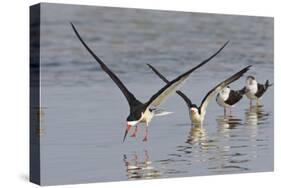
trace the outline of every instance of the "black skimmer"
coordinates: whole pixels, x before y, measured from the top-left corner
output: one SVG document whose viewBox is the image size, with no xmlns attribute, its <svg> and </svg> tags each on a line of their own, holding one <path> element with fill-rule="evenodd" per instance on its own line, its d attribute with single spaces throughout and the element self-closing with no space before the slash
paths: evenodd
<svg viewBox="0 0 281 188">
<path fill-rule="evenodd" d="M 224 88 L 217 94 L 216 101 L 218 105 L 224 108 L 224 114 L 226 117 L 226 108 L 229 108 L 230 110 L 230 115 L 231 113 L 231 107 L 232 107 L 242 99 L 246 91 L 245 86 L 243 89 L 239 90 L 231 90 L 229 86 L 227 86 Z"/>
<path fill-rule="evenodd" d="M 190 118 L 193 125 L 199 125 L 203 123 L 206 112 L 206 109 L 211 99 L 226 86 L 240 78 L 243 74 L 247 72 L 251 66 L 252 65 L 249 65 L 225 80 L 217 85 L 211 90 L 208 92 L 202 101 L 200 106 L 199 107 L 195 104 L 191 102 L 191 101 L 185 94 L 180 91 L 176 91 L 176 93 L 182 97 L 187 104 L 187 105 L 189 108 Z M 148 64 L 148 65 L 154 72 L 156 74 L 161 78 L 164 82 L 169 83 L 169 82 L 159 71 L 155 69 L 152 65 Z"/>
<path fill-rule="evenodd" d="M 133 136 L 137 133 L 137 123 L 145 123 L 146 125 L 145 137 L 144 137 L 143 141 L 147 141 L 148 133 L 148 125 L 151 120 L 155 114 L 159 105 L 164 102 L 165 99 L 178 89 L 181 84 L 188 78 L 191 73 L 197 69 L 205 64 L 219 53 L 228 43 L 228 41 L 213 55 L 196 66 L 177 77 L 175 79 L 168 83 L 152 96 L 148 101 L 143 103 L 138 100 L 125 86 L 121 81 L 106 65 L 88 46 L 83 40 L 73 24 L 71 22 L 71 25 L 76 35 L 80 41 L 87 50 L 94 58 L 101 67 L 109 76 L 115 83 L 120 89 L 126 98 L 129 104 L 130 112 L 129 116 L 127 118 L 127 125 L 123 139 L 123 143 L 131 127 L 135 126 L 135 130 Z"/>
<path fill-rule="evenodd" d="M 245 93 L 248 99 L 250 99 L 250 107 L 252 104 L 252 100 L 257 100 L 257 105 L 259 102 L 259 100 L 267 90 L 272 84 L 269 83 L 269 80 L 266 81 L 265 84 L 261 84 L 257 82 L 254 76 L 251 75 L 246 78 L 246 84 L 245 89 L 246 87 L 246 93 Z"/>
</svg>

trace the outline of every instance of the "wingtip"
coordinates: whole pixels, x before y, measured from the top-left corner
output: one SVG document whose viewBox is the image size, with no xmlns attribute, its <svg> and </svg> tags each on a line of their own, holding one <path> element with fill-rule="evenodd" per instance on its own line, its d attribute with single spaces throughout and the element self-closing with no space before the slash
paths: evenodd
<svg viewBox="0 0 281 188">
<path fill-rule="evenodd" d="M 249 65 L 247 66 L 241 70 L 238 74 L 240 75 L 240 77 L 244 75 L 245 73 L 249 71 L 249 70 L 252 66 L 253 65 Z"/>
<path fill-rule="evenodd" d="M 154 71 L 155 71 L 155 69 L 151 64 L 147 63 L 147 66 Z"/>
<path fill-rule="evenodd" d="M 253 66 L 251 65 L 249 65 L 245 68 L 248 70 Z"/>
<path fill-rule="evenodd" d="M 265 84 L 268 88 L 269 87 L 273 85 L 273 83 L 269 83 L 269 79 L 268 81 L 267 79 Z"/>
<path fill-rule="evenodd" d="M 229 40 L 228 40 L 224 43 L 223 48 L 231 41 Z"/>
<path fill-rule="evenodd" d="M 71 22 L 69 22 L 72 28 L 75 32 L 77 31 L 75 25 Z"/>
</svg>

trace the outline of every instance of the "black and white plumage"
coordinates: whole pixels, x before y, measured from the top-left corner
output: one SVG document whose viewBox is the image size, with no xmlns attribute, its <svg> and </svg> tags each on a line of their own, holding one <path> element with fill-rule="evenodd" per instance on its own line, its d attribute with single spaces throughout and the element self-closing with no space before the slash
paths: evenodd
<svg viewBox="0 0 281 188">
<path fill-rule="evenodd" d="M 226 108 L 230 108 L 231 111 L 231 107 L 232 107 L 242 99 L 246 91 L 246 89 L 245 87 L 240 90 L 231 90 L 229 86 L 227 86 L 224 88 L 217 94 L 216 101 L 218 105 L 224 108 L 224 115 L 226 115 Z"/>
<path fill-rule="evenodd" d="M 83 40 L 73 24 L 71 22 L 71 25 L 76 35 L 80 41 L 87 50 L 90 53 L 100 66 L 116 84 L 122 92 L 126 98 L 128 102 L 130 110 L 130 114 L 127 118 L 127 125 L 123 139 L 123 143 L 130 128 L 136 126 L 134 134 L 136 133 L 137 129 L 137 123 L 146 123 L 146 129 L 145 136 L 143 141 L 147 141 L 148 131 L 148 125 L 152 118 L 156 115 L 155 112 L 158 106 L 163 103 L 165 99 L 166 99 L 179 88 L 179 87 L 190 75 L 194 71 L 205 64 L 218 54 L 227 44 L 227 42 L 214 54 L 210 57 L 191 69 L 180 75 L 168 83 L 152 96 L 148 101 L 143 103 L 138 100 L 125 86 L 121 81 L 103 62 L 88 46 Z"/>
<path fill-rule="evenodd" d="M 182 97 L 188 106 L 189 110 L 190 117 L 192 124 L 196 125 L 201 124 L 203 123 L 206 112 L 206 109 L 209 103 L 213 97 L 225 87 L 231 83 L 239 79 L 243 74 L 247 72 L 251 66 L 252 65 L 250 65 L 246 67 L 233 75 L 217 85 L 211 90 L 209 91 L 203 99 L 200 106 L 199 107 L 195 104 L 191 102 L 191 101 L 185 94 L 180 91 L 176 91 L 176 93 Z M 154 73 L 160 77 L 164 82 L 169 83 L 169 82 L 156 68 L 149 64 L 147 65 L 152 69 Z"/>
<path fill-rule="evenodd" d="M 254 76 L 251 75 L 246 78 L 246 85 L 245 87 L 246 91 L 245 95 L 246 95 L 249 100 L 250 98 L 250 105 L 252 105 L 252 100 L 257 100 L 257 104 L 258 102 L 258 101 L 264 94 L 270 86 L 272 86 L 273 85 L 269 83 L 269 80 L 266 81 L 265 84 L 261 84 L 257 82 Z"/>
</svg>

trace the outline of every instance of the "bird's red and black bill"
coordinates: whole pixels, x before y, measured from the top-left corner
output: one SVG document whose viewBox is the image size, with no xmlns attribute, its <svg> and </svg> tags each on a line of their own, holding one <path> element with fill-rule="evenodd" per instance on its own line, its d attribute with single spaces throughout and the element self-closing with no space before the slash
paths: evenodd
<svg viewBox="0 0 281 188">
<path fill-rule="evenodd" d="M 125 133 L 123 138 L 123 142 L 124 142 L 129 131 L 132 126 L 129 124 L 127 124 L 127 129 L 126 127 Z"/>
</svg>

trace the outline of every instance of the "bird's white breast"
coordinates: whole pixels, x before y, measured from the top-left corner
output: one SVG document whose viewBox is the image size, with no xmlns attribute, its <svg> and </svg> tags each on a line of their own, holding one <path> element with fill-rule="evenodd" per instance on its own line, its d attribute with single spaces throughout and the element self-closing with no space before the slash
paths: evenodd
<svg viewBox="0 0 281 188">
<path fill-rule="evenodd" d="M 226 87 L 220 91 L 217 96 L 216 101 L 217 102 L 219 106 L 224 107 L 232 107 L 224 102 L 229 98 L 230 90 L 230 89 Z"/>
<path fill-rule="evenodd" d="M 153 111 L 152 113 L 148 108 L 142 115 L 140 122 L 145 123 L 149 124 L 148 123 L 150 122 L 154 115 Z"/>
<path fill-rule="evenodd" d="M 229 105 L 224 102 L 228 99 L 228 95 L 227 94 L 219 93 L 217 96 L 216 101 L 219 106 L 224 107 L 230 107 L 230 105 Z"/>
<path fill-rule="evenodd" d="M 203 120 L 202 116 L 197 112 L 195 113 L 190 112 L 190 117 L 192 124 L 201 124 Z"/>
<path fill-rule="evenodd" d="M 246 96 L 250 99 L 255 99 L 258 98 L 254 95 L 256 94 L 258 89 L 257 82 L 253 82 L 252 84 L 247 84 L 246 87 Z"/>
</svg>

